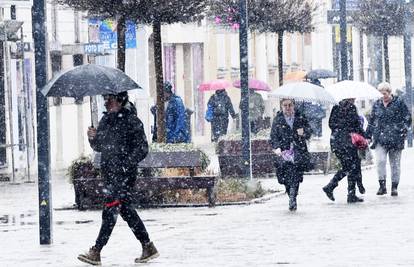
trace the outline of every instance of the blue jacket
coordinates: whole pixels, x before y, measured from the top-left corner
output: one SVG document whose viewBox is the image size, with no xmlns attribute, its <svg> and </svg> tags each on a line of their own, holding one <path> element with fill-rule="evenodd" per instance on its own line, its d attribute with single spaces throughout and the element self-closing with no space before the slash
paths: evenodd
<svg viewBox="0 0 414 267">
<path fill-rule="evenodd" d="M 190 139 L 189 128 L 187 124 L 185 108 L 181 98 L 176 95 L 172 95 L 168 103 L 165 116 L 166 116 L 166 131 L 167 143 L 189 143 Z"/>
</svg>

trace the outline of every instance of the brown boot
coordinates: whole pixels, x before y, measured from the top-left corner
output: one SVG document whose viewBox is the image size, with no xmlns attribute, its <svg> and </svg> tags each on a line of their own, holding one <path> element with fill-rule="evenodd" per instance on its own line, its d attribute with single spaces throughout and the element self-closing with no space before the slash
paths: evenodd
<svg viewBox="0 0 414 267">
<path fill-rule="evenodd" d="M 93 265 L 101 265 L 101 261 L 100 252 L 98 249 L 93 246 L 89 250 L 89 252 L 82 254 L 78 255 L 78 257 L 77 257 L 80 261 Z"/>
<path fill-rule="evenodd" d="M 150 242 L 144 245 L 143 244 L 142 254 L 140 257 L 135 259 L 135 263 L 143 263 L 147 262 L 152 259 L 156 258 L 160 255 L 159 254 L 156 248 L 153 243 L 154 242 Z"/>
</svg>

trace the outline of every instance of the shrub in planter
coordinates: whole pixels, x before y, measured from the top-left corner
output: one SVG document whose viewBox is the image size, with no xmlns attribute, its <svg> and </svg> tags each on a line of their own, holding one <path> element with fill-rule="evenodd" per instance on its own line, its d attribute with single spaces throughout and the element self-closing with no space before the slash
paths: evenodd
<svg viewBox="0 0 414 267">
<path fill-rule="evenodd" d="M 243 165 L 242 146 L 242 142 L 240 133 L 228 135 L 221 139 L 219 141 L 216 148 L 216 153 L 219 159 L 220 169 L 222 177 L 241 176 L 243 175 Z M 270 129 L 265 129 L 256 134 L 251 136 L 252 169 L 253 175 L 259 175 L 274 174 L 274 166 L 275 156 L 269 143 Z"/>
<path fill-rule="evenodd" d="M 86 206 L 93 206 L 99 203 L 99 198 L 91 197 L 92 196 L 100 195 L 102 191 L 99 189 L 102 189 L 102 182 L 100 179 L 100 173 L 98 169 L 94 167 L 92 160 L 90 156 L 82 156 L 72 162 L 68 169 L 68 174 L 70 181 L 74 185 L 75 197 L 75 203 L 78 209 L 82 210 L 86 208 Z"/>
</svg>

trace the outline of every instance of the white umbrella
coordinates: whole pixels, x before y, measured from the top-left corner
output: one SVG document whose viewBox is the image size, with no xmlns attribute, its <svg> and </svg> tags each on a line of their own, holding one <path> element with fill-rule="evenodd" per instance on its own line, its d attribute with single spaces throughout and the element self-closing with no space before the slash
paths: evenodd
<svg viewBox="0 0 414 267">
<path fill-rule="evenodd" d="M 382 95 L 376 88 L 369 84 L 365 82 L 354 81 L 350 80 L 346 80 L 327 86 L 326 89 L 338 102 L 344 99 L 354 98 L 359 99 L 376 99 L 382 97 Z"/>
<path fill-rule="evenodd" d="M 313 84 L 308 82 L 295 82 L 293 83 L 289 83 L 277 88 L 270 93 L 269 96 L 275 98 L 291 98 L 300 101 L 318 102 L 325 103 L 334 103 L 336 102 L 332 95 L 328 92 L 322 87 Z"/>
</svg>

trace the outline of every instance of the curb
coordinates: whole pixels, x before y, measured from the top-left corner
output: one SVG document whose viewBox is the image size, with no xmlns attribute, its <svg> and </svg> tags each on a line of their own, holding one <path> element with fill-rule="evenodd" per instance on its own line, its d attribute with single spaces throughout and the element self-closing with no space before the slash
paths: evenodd
<svg viewBox="0 0 414 267">
<path fill-rule="evenodd" d="M 214 207 L 211 208 L 222 206 L 239 206 L 244 205 L 261 204 L 266 202 L 272 199 L 284 194 L 284 190 L 279 192 L 271 193 L 262 197 L 253 199 L 248 201 L 228 202 L 220 202 L 216 203 Z M 135 208 L 143 209 L 166 208 L 190 208 L 211 207 L 207 204 L 199 203 L 190 203 L 188 204 L 162 204 L 154 205 L 138 206 Z M 74 206 L 69 206 L 71 207 L 66 207 L 54 208 L 55 211 L 76 210 L 78 209 Z M 82 211 L 95 210 L 101 210 L 99 209 L 95 209 L 87 209 Z"/>
</svg>

